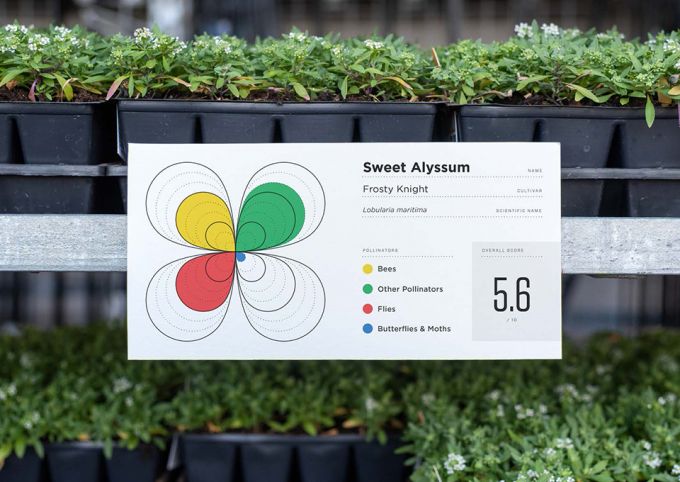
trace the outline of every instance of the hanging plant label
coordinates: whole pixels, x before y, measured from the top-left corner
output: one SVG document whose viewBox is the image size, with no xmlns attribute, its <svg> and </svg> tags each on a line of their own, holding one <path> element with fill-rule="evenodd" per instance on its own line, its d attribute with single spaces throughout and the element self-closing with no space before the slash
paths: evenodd
<svg viewBox="0 0 680 482">
<path fill-rule="evenodd" d="M 561 357 L 560 171 L 559 145 L 550 143 L 313 143 L 305 144 L 276 144 L 130 145 L 128 193 L 128 327 L 130 359 L 508 359 Z"/>
</svg>

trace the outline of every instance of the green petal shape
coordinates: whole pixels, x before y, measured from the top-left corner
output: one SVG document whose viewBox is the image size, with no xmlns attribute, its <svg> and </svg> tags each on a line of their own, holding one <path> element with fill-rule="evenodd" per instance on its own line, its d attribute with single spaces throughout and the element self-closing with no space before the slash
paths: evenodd
<svg viewBox="0 0 680 482">
<path fill-rule="evenodd" d="M 258 186 L 248 193 L 241 207 L 237 229 L 236 242 L 236 251 L 248 251 L 261 250 L 280 246 L 294 239 L 303 227 L 305 215 L 305 211 L 303 201 L 297 192 L 286 184 L 270 182 Z"/>
</svg>

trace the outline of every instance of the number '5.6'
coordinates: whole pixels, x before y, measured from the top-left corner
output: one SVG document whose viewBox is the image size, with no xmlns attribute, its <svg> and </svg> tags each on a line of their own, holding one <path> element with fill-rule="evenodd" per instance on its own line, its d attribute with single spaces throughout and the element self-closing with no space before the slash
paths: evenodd
<svg viewBox="0 0 680 482">
<path fill-rule="evenodd" d="M 520 312 L 525 312 L 529 310 L 531 301 L 529 292 L 530 284 L 530 279 L 526 277 L 520 277 L 515 280 L 514 285 L 515 301 L 514 305 L 509 305 L 508 300 L 509 296 L 506 286 L 513 282 L 504 277 L 494 277 L 494 309 L 498 312 L 504 312 L 509 309 L 512 311 L 516 310 Z"/>
</svg>

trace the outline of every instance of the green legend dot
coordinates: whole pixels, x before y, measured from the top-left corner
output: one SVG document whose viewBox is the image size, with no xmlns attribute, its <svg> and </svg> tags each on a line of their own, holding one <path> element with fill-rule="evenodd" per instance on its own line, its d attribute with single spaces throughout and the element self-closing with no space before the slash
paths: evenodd
<svg viewBox="0 0 680 482">
<path fill-rule="evenodd" d="M 364 285 L 363 286 L 363 292 L 367 294 L 368 294 L 372 293 L 373 289 L 372 285 L 370 284 L 366 284 Z"/>
</svg>

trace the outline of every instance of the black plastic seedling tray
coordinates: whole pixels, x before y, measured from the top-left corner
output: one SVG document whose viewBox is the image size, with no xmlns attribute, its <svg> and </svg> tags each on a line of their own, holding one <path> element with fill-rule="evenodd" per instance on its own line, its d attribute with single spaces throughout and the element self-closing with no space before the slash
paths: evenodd
<svg viewBox="0 0 680 482">
<path fill-rule="evenodd" d="M 115 153 L 115 116 L 113 103 L 21 102 L 0 102 L 0 164 L 55 164 L 92 165 L 111 161 Z"/>
<path fill-rule="evenodd" d="M 96 200 L 97 188 L 104 188 L 106 183 L 104 166 L 35 165 L 0 164 L 0 214 L 89 214 L 99 212 L 97 206 L 106 200 Z"/>
<path fill-rule="evenodd" d="M 21 459 L 15 455 L 11 455 L 5 460 L 0 472 L 0 482 L 44 482 L 46 479 L 46 473 L 43 461 L 32 448 L 28 448 Z"/>
<path fill-rule="evenodd" d="M 404 464 L 405 457 L 394 452 L 400 445 L 398 439 L 391 439 L 383 445 L 375 441 L 367 442 L 363 436 L 357 435 L 314 436 L 298 435 L 209 434 L 183 434 L 180 439 L 180 453 L 187 482 L 210 482 L 218 480 L 225 482 L 373 482 L 406 482 L 410 471 Z"/>
<path fill-rule="evenodd" d="M 603 168 L 607 165 L 617 117 L 608 115 L 606 108 L 582 108 L 542 106 L 524 106 L 473 105 L 460 107 L 457 121 L 459 140 L 463 142 L 561 142 L 561 167 L 566 168 Z M 562 216 L 597 216 L 600 211 L 604 185 L 604 181 L 583 179 L 576 181 L 564 181 L 562 185 Z"/>
<path fill-rule="evenodd" d="M 622 113 L 621 134 L 621 144 L 622 168 L 680 168 L 680 140 L 679 111 L 675 108 L 657 108 L 656 118 L 651 128 L 647 127 L 642 109 L 630 110 Z M 628 211 L 631 216 L 640 217 L 680 217 L 680 180 L 660 180 L 636 179 L 628 181 Z"/>
<path fill-rule="evenodd" d="M 680 167 L 680 134 L 677 110 L 657 108 L 657 118 L 651 129 L 646 126 L 644 109 L 620 107 L 592 107 L 478 105 L 474 106 L 460 106 L 457 119 L 459 141 L 561 142 L 562 168 L 639 168 L 650 167 L 669 168 Z M 625 212 L 631 216 L 680 216 L 680 183 L 671 180 L 653 181 L 644 179 L 627 181 L 627 202 L 611 197 L 603 203 L 603 191 L 608 184 L 612 191 L 618 188 L 617 181 L 605 181 L 601 179 L 570 179 L 562 182 L 562 215 L 567 216 L 595 216 L 602 213 Z"/>
<path fill-rule="evenodd" d="M 209 101 L 132 100 L 118 101 L 119 153 L 126 160 L 128 143 L 256 143 L 279 142 L 419 142 L 451 140 L 452 131 L 451 112 L 441 103 L 372 103 L 368 102 L 318 103 L 285 103 Z"/>
</svg>

